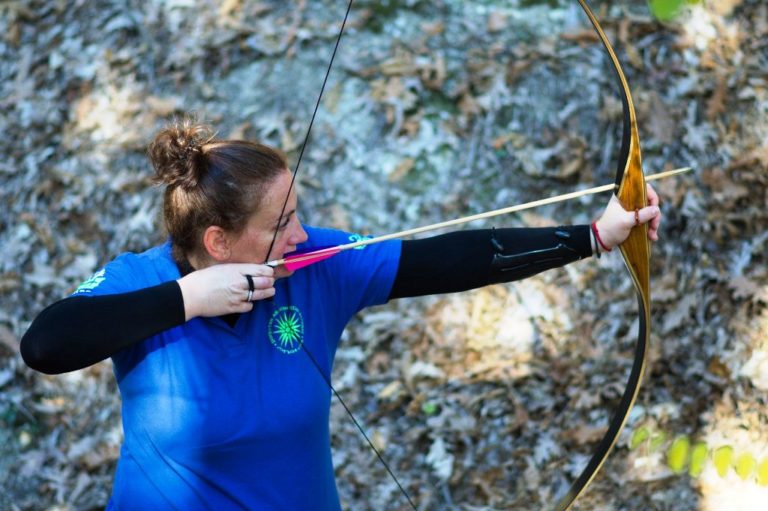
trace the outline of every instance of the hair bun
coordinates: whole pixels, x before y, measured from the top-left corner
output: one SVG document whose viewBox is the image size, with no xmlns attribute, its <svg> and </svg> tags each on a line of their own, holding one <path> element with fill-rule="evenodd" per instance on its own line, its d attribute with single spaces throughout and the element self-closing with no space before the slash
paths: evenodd
<svg viewBox="0 0 768 511">
<path fill-rule="evenodd" d="M 213 133 L 209 126 L 195 123 L 192 119 L 182 119 L 166 127 L 158 133 L 148 148 L 149 157 L 154 168 L 156 181 L 163 183 L 170 187 L 178 186 L 186 189 L 195 188 L 206 171 L 207 164 L 203 158 L 203 146 L 213 140 Z"/>
</svg>

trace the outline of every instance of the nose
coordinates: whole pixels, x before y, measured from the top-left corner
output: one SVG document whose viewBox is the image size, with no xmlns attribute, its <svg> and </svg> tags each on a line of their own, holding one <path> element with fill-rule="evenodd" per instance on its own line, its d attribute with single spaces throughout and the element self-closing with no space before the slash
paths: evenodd
<svg viewBox="0 0 768 511">
<path fill-rule="evenodd" d="M 292 245 L 298 245 L 307 241 L 308 236 L 301 223 L 302 222 L 296 222 L 297 227 L 293 230 L 289 239 L 289 243 Z"/>
</svg>

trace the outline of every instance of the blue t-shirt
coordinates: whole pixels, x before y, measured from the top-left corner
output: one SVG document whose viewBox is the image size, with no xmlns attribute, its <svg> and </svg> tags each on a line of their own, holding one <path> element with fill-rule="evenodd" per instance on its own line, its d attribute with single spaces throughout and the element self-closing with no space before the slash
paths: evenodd
<svg viewBox="0 0 768 511">
<path fill-rule="evenodd" d="M 291 277 L 277 280 L 274 301 L 260 301 L 231 328 L 222 318 L 197 318 L 137 343 L 113 356 L 114 370 L 121 394 L 124 438 L 108 510 L 314 510 L 340 510 L 332 463 L 329 430 L 330 390 L 302 346 L 302 342 L 329 378 L 340 335 L 351 317 L 365 307 L 386 302 L 394 280 L 400 255 L 400 242 L 393 241 L 345 251 L 327 260 L 296 271 Z M 78 288 L 76 295 L 104 295 L 132 291 L 180 278 L 179 271 L 172 258 L 170 243 L 140 253 L 122 254 Z M 300 249 L 346 243 L 356 237 L 340 231 L 305 227 L 310 239 Z"/>
</svg>

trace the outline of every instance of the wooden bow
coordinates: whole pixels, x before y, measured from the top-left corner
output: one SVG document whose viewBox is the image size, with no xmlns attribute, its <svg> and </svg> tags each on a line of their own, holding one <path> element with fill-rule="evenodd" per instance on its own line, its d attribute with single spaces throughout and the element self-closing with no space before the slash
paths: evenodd
<svg viewBox="0 0 768 511">
<path fill-rule="evenodd" d="M 620 248 L 621 253 L 636 289 L 640 311 L 639 329 L 634 361 L 625 391 L 604 435 L 587 465 L 566 494 L 554 507 L 559 511 L 569 509 L 577 498 L 584 492 L 599 470 L 616 442 L 637 396 L 647 359 L 650 318 L 649 268 L 650 248 L 647 232 L 647 224 L 635 226 Z M 584 0 L 578 0 L 593 25 L 611 58 L 621 88 L 624 117 L 624 127 L 622 144 L 614 189 L 617 196 L 625 210 L 636 210 L 647 206 L 645 178 L 642 170 L 640 148 L 635 113 L 628 85 L 620 64 L 608 40 L 594 15 Z M 290 187 L 293 187 L 323 93 L 353 0 L 349 0 L 347 8 L 315 107 L 303 142 Z M 326 383 L 341 402 L 370 446 L 374 451 L 402 492 L 412 509 L 416 509 L 415 505 L 333 387 L 329 379 L 320 369 L 311 353 L 302 345 L 304 351 L 317 368 Z M 277 235 L 275 231 L 265 261 L 269 261 L 269 257 Z M 282 216 L 290 194 L 290 188 L 284 202 Z"/>
<path fill-rule="evenodd" d="M 636 291 L 640 316 L 638 334 L 633 364 L 625 391 L 604 435 L 587 465 L 566 494 L 554 507 L 558 511 L 570 509 L 573 503 L 586 489 L 602 466 L 621 433 L 638 394 L 648 355 L 650 318 L 650 278 L 649 274 L 650 248 L 647 223 L 633 227 L 629 236 L 619 247 L 624 261 L 632 279 Z M 624 209 L 631 211 L 647 207 L 646 185 L 643 171 L 635 111 L 626 77 L 611 45 L 597 20 L 585 0 L 578 0 L 599 36 L 612 61 L 621 88 L 624 118 L 623 136 L 615 184 L 615 193 Z"/>
</svg>

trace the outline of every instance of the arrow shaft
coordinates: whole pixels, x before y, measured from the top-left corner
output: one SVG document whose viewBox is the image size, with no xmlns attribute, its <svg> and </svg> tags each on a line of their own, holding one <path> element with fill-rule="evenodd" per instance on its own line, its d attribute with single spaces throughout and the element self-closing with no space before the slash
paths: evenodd
<svg viewBox="0 0 768 511">
<path fill-rule="evenodd" d="M 526 203 L 485 212 L 423 226 L 346 244 L 333 248 L 341 251 L 356 248 L 394 239 L 398 239 L 426 232 L 502 215 L 569 200 L 588 195 L 614 190 L 614 184 L 608 184 L 555 196 Z M 691 167 L 684 167 L 646 176 L 646 181 L 651 181 L 661 179 L 689 171 Z M 275 267 L 286 263 L 289 258 L 283 258 L 265 263 L 270 266 Z M 299 257 L 308 259 L 313 257 L 313 253 L 311 252 Z M 328 250 L 327 248 L 319 252 Z"/>
</svg>

